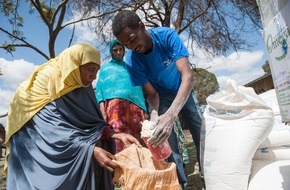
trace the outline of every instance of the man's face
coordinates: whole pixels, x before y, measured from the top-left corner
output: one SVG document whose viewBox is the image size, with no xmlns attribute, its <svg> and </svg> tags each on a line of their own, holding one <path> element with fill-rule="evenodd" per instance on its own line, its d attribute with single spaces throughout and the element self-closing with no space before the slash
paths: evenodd
<svg viewBox="0 0 290 190">
<path fill-rule="evenodd" d="M 127 47 L 127 48 L 137 52 L 140 53 L 146 53 L 151 48 L 152 44 L 150 40 L 150 37 L 146 34 L 146 30 L 143 24 L 140 23 L 139 27 L 135 29 L 134 29 L 127 27 L 118 35 L 116 37 L 120 43 Z"/>
<path fill-rule="evenodd" d="M 80 66 L 80 72 L 81 80 L 84 86 L 87 86 L 91 84 L 96 78 L 97 71 L 99 70 L 100 66 L 98 64 L 94 63 L 87 63 L 87 64 Z"/>
<path fill-rule="evenodd" d="M 120 45 L 115 45 L 112 49 L 112 54 L 114 59 L 118 61 L 121 60 L 122 60 L 124 53 L 124 47 Z"/>
</svg>

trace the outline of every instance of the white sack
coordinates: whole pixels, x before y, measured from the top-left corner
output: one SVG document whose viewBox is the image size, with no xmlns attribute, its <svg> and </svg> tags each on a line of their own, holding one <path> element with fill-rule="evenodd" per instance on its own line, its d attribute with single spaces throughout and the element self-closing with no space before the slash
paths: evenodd
<svg viewBox="0 0 290 190">
<path fill-rule="evenodd" d="M 235 81 L 228 81 L 225 92 L 218 92 L 208 97 L 207 102 L 208 105 L 204 113 L 204 120 L 201 135 L 201 158 L 203 166 L 205 181 L 207 190 L 246 190 L 248 186 L 248 182 L 253 156 L 259 146 L 268 135 L 272 128 L 273 124 L 273 112 L 256 94 L 252 88 L 248 88 L 236 85 Z"/>
<path fill-rule="evenodd" d="M 290 160 L 290 146 L 277 146 L 279 147 L 262 148 L 258 148 L 258 149 L 255 154 L 253 158 L 255 160 L 275 161 L 280 160 Z"/>
<path fill-rule="evenodd" d="M 279 146 L 286 145 L 290 145 L 290 126 L 283 123 L 282 124 L 282 119 L 280 113 L 280 111 L 276 94 L 275 89 L 273 89 L 258 95 L 273 111 L 274 115 L 274 125 L 272 130 L 269 135 L 265 140 L 260 146 L 260 148 L 278 147 Z"/>
<path fill-rule="evenodd" d="M 253 161 L 252 169 L 252 173 L 250 176 L 248 190 L 290 190 L 290 160 L 284 160 L 280 161 Z"/>
<path fill-rule="evenodd" d="M 260 148 L 278 147 L 279 146 L 286 145 L 290 145 L 290 128 L 289 124 L 287 125 L 285 125 L 282 121 L 280 116 L 275 116 L 275 122 L 273 128 L 268 136 L 262 143 L 260 146 Z M 276 122 L 280 119 L 280 123 Z M 280 118 L 277 118 L 278 117 Z"/>
<path fill-rule="evenodd" d="M 280 115 L 280 119 L 281 119 L 280 110 L 276 94 L 275 89 L 271 89 L 271 90 L 265 92 L 261 94 L 259 94 L 259 97 L 264 101 L 266 105 L 270 107 L 273 111 L 274 115 Z"/>
</svg>

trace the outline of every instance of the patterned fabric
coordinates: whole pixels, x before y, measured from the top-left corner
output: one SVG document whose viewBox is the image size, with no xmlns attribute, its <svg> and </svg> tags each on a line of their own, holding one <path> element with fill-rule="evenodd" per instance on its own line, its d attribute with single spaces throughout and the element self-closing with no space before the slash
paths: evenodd
<svg viewBox="0 0 290 190">
<path fill-rule="evenodd" d="M 177 135 L 178 141 L 178 146 L 179 150 L 183 163 L 183 164 L 187 164 L 190 163 L 190 159 L 188 153 L 188 151 L 186 147 L 186 141 L 182 128 L 181 124 L 179 120 L 177 120 L 175 121 L 174 130 Z"/>
<path fill-rule="evenodd" d="M 113 100 L 106 101 L 105 104 L 105 108 L 107 116 L 107 120 L 108 122 L 113 128 L 116 132 L 122 132 L 130 134 L 134 136 L 142 145 L 146 147 L 145 143 L 143 141 L 140 137 L 140 134 L 142 126 L 141 122 L 148 118 L 148 117 L 147 113 L 134 104 L 128 101 L 120 99 L 111 99 Z M 116 152 L 119 152 L 124 149 L 124 144 L 120 141 L 116 139 L 115 141 L 116 143 Z"/>
</svg>

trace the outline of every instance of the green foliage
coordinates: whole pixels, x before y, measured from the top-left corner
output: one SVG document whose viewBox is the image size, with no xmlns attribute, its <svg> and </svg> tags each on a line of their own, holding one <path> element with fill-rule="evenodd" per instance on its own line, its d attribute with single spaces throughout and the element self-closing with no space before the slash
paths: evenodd
<svg viewBox="0 0 290 190">
<path fill-rule="evenodd" d="M 1 0 L 0 3 L 0 7 L 1 11 L 6 17 L 10 15 L 10 14 L 14 12 L 14 8 L 15 8 L 12 1 L 10 0 L 6 1 L 8 0 Z"/>
<path fill-rule="evenodd" d="M 54 11 L 55 13 L 55 9 L 53 8 L 48 7 L 47 5 L 43 4 L 41 10 L 42 8 L 43 15 L 47 21 L 48 20 L 50 22 L 52 22 Z"/>
<path fill-rule="evenodd" d="M 206 98 L 210 95 L 218 91 L 219 87 L 216 77 L 213 73 L 210 72 L 205 69 L 199 68 L 197 68 L 193 70 L 194 76 L 193 78 L 194 82 L 194 90 L 196 94 L 198 100 L 200 104 L 201 105 L 207 104 L 206 103 Z"/>
<path fill-rule="evenodd" d="M 176 0 L 164 1 L 153 1 L 149 0 L 139 1 L 105 0 L 107 1 L 92 0 L 88 1 L 80 0 L 59 0 L 55 1 L 41 0 L 0 0 L 0 13 L 1 19 L 9 21 L 10 26 L 6 26 L 0 25 L 0 32 L 8 36 L 0 39 L 0 49 L 3 48 L 3 41 L 10 40 L 10 44 L 16 47 L 30 48 L 32 49 L 47 59 L 55 57 L 55 44 L 57 40 L 66 43 L 70 46 L 74 37 L 74 28 L 71 34 L 70 39 L 66 41 L 57 38 L 60 32 L 65 28 L 69 26 L 73 26 L 78 23 L 82 23 L 89 27 L 89 30 L 94 31 L 99 40 L 94 44 L 98 47 L 107 47 L 113 36 L 109 25 L 117 12 L 123 9 L 130 9 L 137 12 L 141 16 L 143 21 L 147 28 L 161 26 L 165 26 L 174 28 L 178 34 L 184 34 L 188 36 L 187 48 L 194 51 L 197 46 L 209 56 L 227 55 L 230 51 L 249 50 L 253 46 L 255 42 L 247 40 L 243 34 L 258 31 L 261 27 L 261 20 L 256 2 L 251 0 L 202 0 L 180 1 Z M 46 28 L 48 33 L 49 38 L 47 42 L 48 51 L 40 49 L 34 45 L 30 39 L 26 39 L 27 35 L 22 33 L 22 28 L 24 24 L 24 19 L 22 16 L 25 11 L 36 15 L 44 22 L 38 28 Z M 31 20 L 25 20 L 26 24 Z"/>
<path fill-rule="evenodd" d="M 265 64 L 262 65 L 262 68 L 265 73 L 270 74 L 271 74 L 271 69 L 270 68 L 269 61 L 266 61 Z"/>
<path fill-rule="evenodd" d="M 12 45 L 6 42 L 5 42 L 3 46 L 3 48 L 7 50 L 8 52 L 12 52 L 15 51 L 15 47 Z"/>
</svg>

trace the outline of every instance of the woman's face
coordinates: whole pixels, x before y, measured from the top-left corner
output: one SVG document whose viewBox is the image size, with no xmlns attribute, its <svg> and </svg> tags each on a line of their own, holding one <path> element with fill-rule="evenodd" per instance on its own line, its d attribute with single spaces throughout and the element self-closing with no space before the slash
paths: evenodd
<svg viewBox="0 0 290 190">
<path fill-rule="evenodd" d="M 89 85 L 96 79 L 97 71 L 99 70 L 100 66 L 98 64 L 94 63 L 87 63 L 87 64 L 80 66 L 80 72 L 81 80 L 84 86 L 88 86 Z"/>
<path fill-rule="evenodd" d="M 118 61 L 122 60 L 124 53 L 124 47 L 120 45 L 115 45 L 112 49 L 112 54 L 114 59 Z"/>
</svg>

